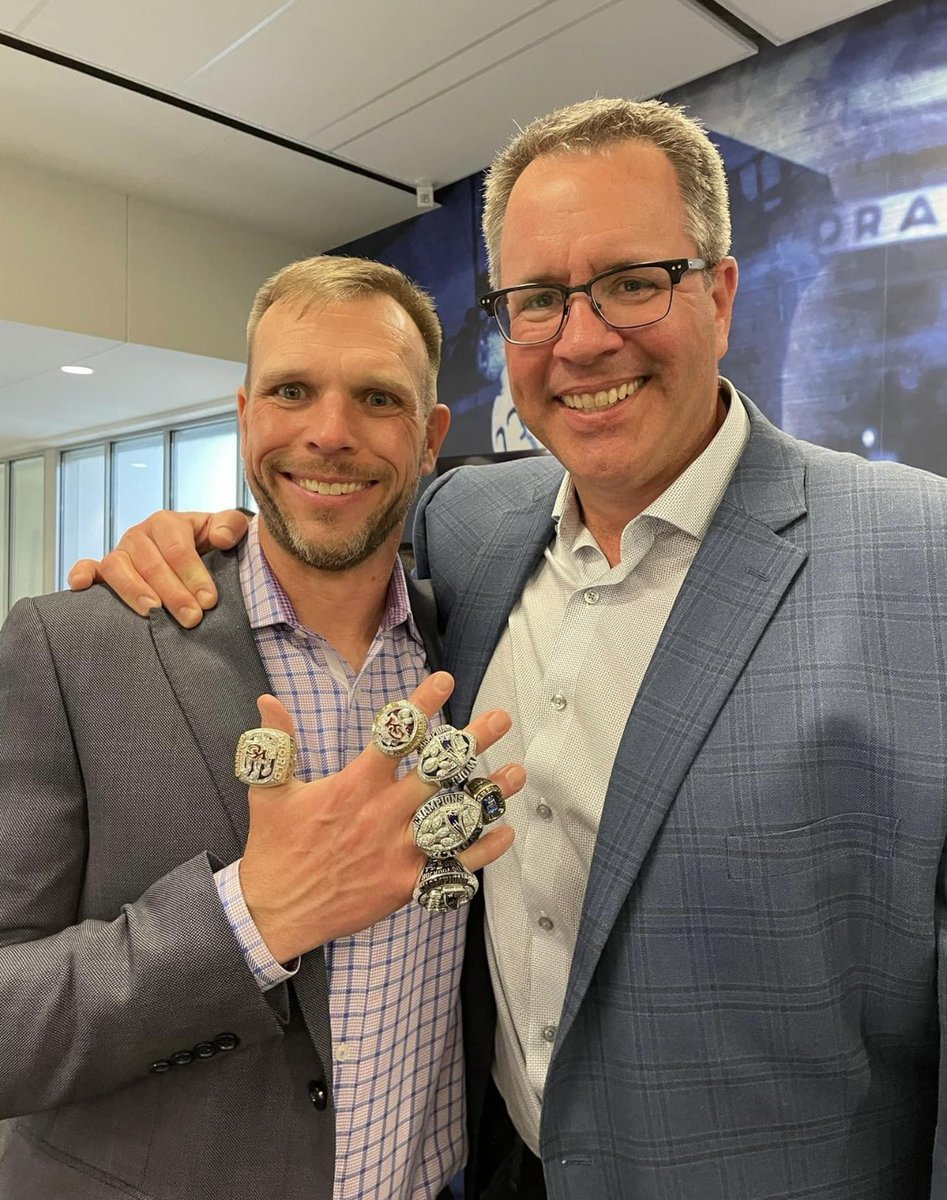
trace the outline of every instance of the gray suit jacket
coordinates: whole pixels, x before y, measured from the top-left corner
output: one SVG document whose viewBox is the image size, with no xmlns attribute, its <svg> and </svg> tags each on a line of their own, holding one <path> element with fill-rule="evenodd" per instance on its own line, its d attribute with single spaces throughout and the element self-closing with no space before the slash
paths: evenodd
<svg viewBox="0 0 947 1200">
<path fill-rule="evenodd" d="M 234 556 L 214 554 L 209 560 L 222 598 L 198 629 L 184 632 L 161 610 L 142 621 L 103 588 L 24 601 L 14 608 L 0 637 L 0 1116 L 19 1116 L 0 1164 L 1 1200 L 256 1200 L 262 1194 L 289 1200 L 331 1200 L 333 1183 L 334 1135 L 325 962 L 321 950 L 306 955 L 292 983 L 261 994 L 227 924 L 211 875 L 242 853 L 247 831 L 246 790 L 232 774 L 238 734 L 259 722 L 254 699 L 270 689 L 245 615 Z M 178 1054 L 180 1062 L 157 1074 L 149 1068 Z"/>
<path fill-rule="evenodd" d="M 681 1200 L 913 1200 L 947 1197 L 947 1145 L 937 1131 L 947 938 L 942 857 L 947 826 L 947 482 L 917 471 L 817 449 L 780 433 L 746 400 L 753 430 L 745 453 L 680 592 L 625 729 L 608 788 L 559 1030 L 544 1096 L 541 1151 L 551 1198 Z M 448 474 L 424 494 L 416 528 L 418 572 L 431 577 L 445 621 L 445 666 L 460 678 L 453 704 L 455 721 L 465 720 L 507 616 L 552 536 L 551 509 L 562 472 L 554 460 L 541 459 Z M 467 1050 L 471 1058 L 490 1051 L 488 1030 Z"/>
</svg>

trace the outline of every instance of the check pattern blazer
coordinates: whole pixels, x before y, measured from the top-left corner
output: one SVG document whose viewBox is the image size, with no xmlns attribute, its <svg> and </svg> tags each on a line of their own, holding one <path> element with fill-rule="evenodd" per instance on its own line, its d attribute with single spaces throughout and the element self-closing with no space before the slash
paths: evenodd
<svg viewBox="0 0 947 1200">
<path fill-rule="evenodd" d="M 803 1200 L 947 1200 L 947 1147 L 939 1122 L 946 933 L 943 858 L 947 813 L 947 482 L 922 472 L 812 447 L 779 432 L 744 398 L 752 425 L 747 448 L 685 581 L 627 722 L 608 787 L 563 1012 L 544 1096 L 541 1149 L 550 1200 Z M 553 534 L 550 513 L 563 470 L 550 458 L 450 473 L 425 492 L 416 524 L 417 572 L 432 579 L 444 623 L 446 667 L 458 676 L 453 719 L 465 721 L 507 617 Z M 482 944 L 471 936 L 466 967 L 468 1056 L 489 1056 L 491 1032 Z M 483 1070 L 469 1081 L 474 1134 L 487 1078 Z"/>
</svg>

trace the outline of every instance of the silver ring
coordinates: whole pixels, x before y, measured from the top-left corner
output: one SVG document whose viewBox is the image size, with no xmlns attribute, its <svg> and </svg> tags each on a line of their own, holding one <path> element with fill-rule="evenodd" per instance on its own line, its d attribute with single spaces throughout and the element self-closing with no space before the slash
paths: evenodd
<svg viewBox="0 0 947 1200">
<path fill-rule="evenodd" d="M 474 735 L 449 725 L 441 725 L 434 729 L 419 752 L 417 772 L 422 781 L 439 788 L 459 786 L 469 777 L 475 765 L 477 752 L 477 741 Z"/>
<path fill-rule="evenodd" d="M 479 802 L 463 790 L 441 791 L 423 804 L 417 811 L 413 819 L 414 840 L 419 849 L 431 859 L 446 859 L 466 849 L 479 838 L 483 825 L 482 809 Z"/>
<path fill-rule="evenodd" d="M 427 911 L 441 913 L 456 910 L 471 900 L 478 890 L 478 882 L 475 876 L 453 858 L 429 861 L 422 871 L 413 893 L 413 899 Z"/>
<path fill-rule="evenodd" d="M 468 793 L 481 807 L 483 825 L 489 824 L 505 815 L 506 807 L 505 800 L 499 786 L 488 778 L 473 778 L 468 780 L 465 786 Z"/>
<path fill-rule="evenodd" d="M 377 713 L 373 721 L 371 735 L 372 743 L 388 758 L 401 759 L 416 749 L 424 742 L 428 732 L 428 719 L 421 709 L 406 699 L 389 702 Z"/>
<path fill-rule="evenodd" d="M 251 786 L 266 787 L 284 784 L 292 777 L 296 754 L 295 741 L 290 735 L 278 729 L 262 727 L 248 730 L 241 735 L 237 744 L 235 759 L 235 774 L 240 781 Z"/>
</svg>

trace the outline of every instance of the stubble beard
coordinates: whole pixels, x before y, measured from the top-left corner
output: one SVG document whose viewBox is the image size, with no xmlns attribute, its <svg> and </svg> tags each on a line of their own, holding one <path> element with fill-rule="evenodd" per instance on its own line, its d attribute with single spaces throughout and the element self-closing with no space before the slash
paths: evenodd
<svg viewBox="0 0 947 1200">
<path fill-rule="evenodd" d="M 417 492 L 421 477 L 421 462 L 420 458 L 413 483 L 400 491 L 383 510 L 368 519 L 363 527 L 355 531 L 345 540 L 319 542 L 311 535 L 304 534 L 290 515 L 286 513 L 261 477 L 248 469 L 246 473 L 248 484 L 258 504 L 260 516 L 270 535 L 281 548 L 305 565 L 316 570 L 337 572 L 351 569 L 371 557 L 385 542 L 395 529 L 402 526 Z M 328 512 L 321 517 L 321 527 L 328 535 L 337 523 L 335 515 Z"/>
</svg>

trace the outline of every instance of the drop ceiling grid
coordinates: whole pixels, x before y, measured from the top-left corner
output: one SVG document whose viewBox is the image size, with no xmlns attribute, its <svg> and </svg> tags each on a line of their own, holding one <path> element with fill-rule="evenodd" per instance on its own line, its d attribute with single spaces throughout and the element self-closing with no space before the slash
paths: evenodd
<svg viewBox="0 0 947 1200">
<path fill-rule="evenodd" d="M 281 6 L 280 0 L 77 0 L 51 0 L 18 32 L 20 36 L 76 58 L 167 90 L 179 90 L 188 77 Z"/>
<path fill-rule="evenodd" d="M 755 54 L 755 48 L 683 0 L 623 0 L 479 74 L 368 132 L 345 142 L 344 153 L 404 179 L 428 175 L 443 183 L 460 177 L 489 162 L 493 153 L 520 125 L 556 106 L 597 94 L 651 96 Z"/>
<path fill-rule="evenodd" d="M 884 0 L 783 0 L 739 0 L 738 4 L 731 0 L 723 0 L 724 6 L 779 45 L 881 5 Z"/>
<path fill-rule="evenodd" d="M 487 0 L 446 4 L 441 0 L 400 0 L 396 3 L 381 3 L 377 0 L 351 0 L 345 5 L 299 4 L 187 86 L 187 94 L 198 102 L 231 112 L 322 147 L 326 139 L 310 134 L 338 121 L 376 96 L 394 94 L 406 81 L 426 74 L 432 63 L 453 60 L 472 46 L 487 46 L 495 29 L 510 26 L 510 37 L 515 37 L 519 19 L 541 19 L 559 0 Z M 593 0 L 573 0 L 573 12 L 592 6 Z M 491 47 L 480 50 L 484 63 L 496 55 Z"/>
</svg>

